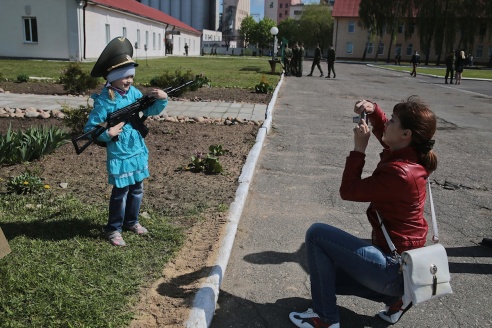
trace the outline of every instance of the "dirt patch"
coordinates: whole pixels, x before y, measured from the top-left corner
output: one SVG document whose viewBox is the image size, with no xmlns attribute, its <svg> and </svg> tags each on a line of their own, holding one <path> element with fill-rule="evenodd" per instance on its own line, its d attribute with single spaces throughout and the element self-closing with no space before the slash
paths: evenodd
<svg viewBox="0 0 492 328">
<path fill-rule="evenodd" d="M 149 164 L 151 175 L 145 182 L 145 196 L 143 200 L 143 208 L 175 217 L 175 223 L 187 228 L 187 239 L 180 253 L 164 267 L 161 279 L 142 289 L 139 303 L 135 309 L 137 316 L 130 327 L 183 327 L 197 288 L 203 278 L 207 276 L 214 262 L 220 239 L 225 227 L 227 212 L 221 209 L 230 205 L 234 199 L 242 167 L 253 144 L 259 127 L 253 124 L 219 125 L 191 123 L 174 123 L 148 120 L 147 125 L 151 131 L 145 140 L 149 150 Z M 30 165 L 40 170 L 42 176 L 55 193 L 71 192 L 80 196 L 81 200 L 87 203 L 106 203 L 112 188 L 108 185 L 105 165 L 105 149 L 92 145 L 82 155 L 76 155 L 72 145 L 66 144 L 50 155 Z M 178 170 L 189 163 L 191 155 L 197 151 L 206 152 L 211 144 L 221 144 L 228 152 L 219 159 L 225 170 L 224 174 L 210 175 Z M 188 99 L 201 100 L 216 100 L 258 103 L 268 103 L 272 95 L 255 94 L 248 90 L 207 88 L 185 94 Z M 11 83 L 1 82 L 0 87 L 6 91 L 24 93 L 62 94 L 57 84 L 37 83 Z M 10 123 L 14 130 L 23 129 L 33 125 L 63 126 L 61 121 L 54 119 L 20 119 L 2 118 L 0 122 L 0 133 L 6 131 Z M 22 164 L 0 168 L 0 178 L 5 179 L 22 173 L 25 168 Z M 196 221 L 181 219 L 189 211 L 198 211 L 204 219 Z M 68 189 L 59 188 L 60 183 L 68 183 Z"/>
</svg>

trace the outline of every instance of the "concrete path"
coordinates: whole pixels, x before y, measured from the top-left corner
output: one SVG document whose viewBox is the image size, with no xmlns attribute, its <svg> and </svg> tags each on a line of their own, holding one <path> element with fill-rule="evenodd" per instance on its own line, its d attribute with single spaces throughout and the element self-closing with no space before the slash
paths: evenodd
<svg viewBox="0 0 492 328">
<path fill-rule="evenodd" d="M 413 78 L 406 74 L 359 65 L 340 64 L 336 65 L 337 79 L 313 77 L 287 77 L 280 90 L 273 114 L 272 128 L 264 144 L 238 227 L 227 269 L 223 274 L 217 308 L 211 324 L 212 328 L 239 327 L 293 327 L 288 318 L 289 311 L 304 310 L 310 306 L 310 286 L 305 257 L 304 235 L 309 226 L 317 221 L 334 225 L 362 238 L 370 239 L 370 226 L 364 214 L 368 204 L 340 200 L 338 190 L 346 156 L 353 147 L 353 105 L 357 99 L 364 98 L 377 102 L 388 115 L 395 104 L 411 95 L 419 95 L 429 104 L 439 118 L 435 149 L 439 162 L 438 170 L 431 176 L 441 242 L 448 251 L 454 294 L 416 306 L 406 313 L 397 327 L 492 327 L 492 249 L 480 245 L 482 238 L 492 236 L 492 82 L 463 80 L 461 85 L 445 85 L 443 80 L 421 76 Z M 341 327 L 389 327 L 375 315 L 382 308 L 381 304 L 350 296 L 340 296 Z M 373 136 L 368 147 L 364 176 L 371 174 L 377 163 L 381 148 Z M 304 65 L 306 74 L 311 65 Z M 427 205 L 427 216 L 430 221 L 430 213 Z"/>
<path fill-rule="evenodd" d="M 268 105 L 262 104 L 233 103 L 213 101 L 209 102 L 169 101 L 168 105 L 165 112 L 170 116 L 205 117 L 216 118 L 225 118 L 230 117 L 240 119 L 259 121 L 265 120 L 265 112 Z M 0 107 L 21 108 L 33 107 L 39 109 L 46 110 L 61 109 L 63 105 L 71 106 L 76 108 L 80 105 L 86 106 L 93 103 L 92 99 L 85 97 L 61 96 L 22 94 L 0 93 Z"/>
</svg>

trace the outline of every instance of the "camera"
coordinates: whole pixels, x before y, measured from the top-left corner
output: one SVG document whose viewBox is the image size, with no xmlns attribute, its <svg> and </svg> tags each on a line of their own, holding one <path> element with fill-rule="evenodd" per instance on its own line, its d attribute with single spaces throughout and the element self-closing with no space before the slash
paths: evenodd
<svg viewBox="0 0 492 328">
<path fill-rule="evenodd" d="M 367 123 L 366 116 L 367 118 L 367 113 L 364 111 L 363 110 L 359 116 L 354 116 L 353 119 L 353 123 L 355 123 L 360 124 L 362 119 L 364 119 Z"/>
</svg>

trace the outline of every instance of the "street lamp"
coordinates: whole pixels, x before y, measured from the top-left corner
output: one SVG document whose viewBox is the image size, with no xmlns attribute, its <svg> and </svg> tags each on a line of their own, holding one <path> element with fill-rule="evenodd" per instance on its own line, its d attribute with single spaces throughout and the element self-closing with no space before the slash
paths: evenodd
<svg viewBox="0 0 492 328">
<path fill-rule="evenodd" d="M 273 26 L 270 30 L 270 32 L 273 36 L 273 42 L 272 57 L 272 61 L 275 61 L 275 56 L 277 41 L 276 35 L 277 35 L 279 31 L 277 27 Z"/>
</svg>

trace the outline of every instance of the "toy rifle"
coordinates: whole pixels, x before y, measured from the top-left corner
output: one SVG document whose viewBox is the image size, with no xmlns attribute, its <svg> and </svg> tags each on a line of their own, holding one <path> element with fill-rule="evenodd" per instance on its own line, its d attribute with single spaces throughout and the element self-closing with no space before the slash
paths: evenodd
<svg viewBox="0 0 492 328">
<path fill-rule="evenodd" d="M 132 103 L 114 112 L 108 114 L 105 122 L 105 126 L 99 125 L 87 132 L 79 136 L 72 139 L 72 142 L 75 148 L 76 153 L 79 154 L 83 152 L 87 147 L 93 143 L 95 143 L 106 148 L 106 143 L 96 140 L 100 135 L 110 128 L 122 122 L 131 123 L 134 128 L 139 131 L 142 137 L 145 138 L 150 130 L 143 124 L 148 117 L 144 115 L 140 117 L 140 112 L 144 111 L 155 103 L 156 99 L 146 95 Z M 187 86 L 193 83 L 195 81 L 191 80 L 175 88 L 169 87 L 163 90 L 169 95 L 170 95 Z M 85 139 L 89 140 L 79 148 L 78 142 Z M 117 141 L 119 136 L 115 136 L 112 140 Z"/>
</svg>

